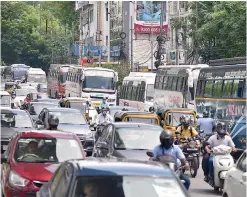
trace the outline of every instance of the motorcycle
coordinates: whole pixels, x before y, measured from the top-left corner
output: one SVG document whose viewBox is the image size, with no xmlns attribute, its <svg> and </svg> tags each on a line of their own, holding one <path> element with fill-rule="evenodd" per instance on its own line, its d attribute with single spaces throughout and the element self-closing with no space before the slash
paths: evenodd
<svg viewBox="0 0 247 197">
<path fill-rule="evenodd" d="M 189 167 L 190 173 L 193 178 L 196 177 L 200 165 L 199 154 L 199 150 L 200 144 L 198 148 L 198 141 L 195 141 L 198 139 L 190 138 L 192 139 L 179 138 L 181 139 L 177 142 L 179 146 L 182 150 L 184 154 L 189 165 Z"/>
<path fill-rule="evenodd" d="M 176 163 L 176 162 L 173 156 L 167 155 L 163 155 L 158 157 L 160 158 L 156 159 L 153 158 L 154 156 L 153 152 L 149 151 L 146 152 L 146 153 L 150 158 L 150 160 L 162 162 L 160 163 L 167 165 L 175 174 L 180 180 L 184 185 L 185 181 L 180 179 L 181 172 L 182 174 L 183 172 L 184 166 L 178 167 L 177 167 L 175 163 Z"/>
<path fill-rule="evenodd" d="M 220 146 L 215 147 L 212 149 L 213 159 L 214 171 L 213 173 L 214 179 L 211 178 L 213 177 L 209 177 L 209 179 L 208 183 L 213 187 L 215 191 L 219 191 L 219 188 L 221 192 L 223 191 L 224 183 L 228 170 L 234 165 L 234 160 L 230 153 L 231 153 L 232 149 L 231 147 L 223 145 L 218 145 Z"/>
</svg>

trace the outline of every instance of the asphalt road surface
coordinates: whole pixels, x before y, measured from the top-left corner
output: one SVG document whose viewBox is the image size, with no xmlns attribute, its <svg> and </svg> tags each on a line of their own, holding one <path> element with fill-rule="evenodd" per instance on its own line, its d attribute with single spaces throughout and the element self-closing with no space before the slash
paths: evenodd
<svg viewBox="0 0 247 197">
<path fill-rule="evenodd" d="M 204 178 L 203 172 L 201 167 L 200 165 L 199 171 L 196 177 L 194 178 L 190 178 L 191 182 L 190 191 L 191 197 L 220 197 L 221 195 L 220 193 L 216 193 L 212 187 L 203 180 Z M 189 174 L 189 171 L 187 171 L 186 174 Z"/>
</svg>

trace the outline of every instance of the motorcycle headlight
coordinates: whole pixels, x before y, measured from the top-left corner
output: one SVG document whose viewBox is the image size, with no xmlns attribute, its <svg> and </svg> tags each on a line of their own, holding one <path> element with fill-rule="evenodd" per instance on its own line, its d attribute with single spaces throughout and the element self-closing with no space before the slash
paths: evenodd
<svg viewBox="0 0 247 197">
<path fill-rule="evenodd" d="M 28 183 L 30 181 L 24 178 L 12 171 L 10 171 L 9 178 L 9 183 L 14 186 L 18 186 L 25 187 Z"/>
<path fill-rule="evenodd" d="M 196 142 L 194 141 L 190 141 L 189 144 L 190 149 L 191 148 L 195 148 L 196 146 Z"/>
</svg>

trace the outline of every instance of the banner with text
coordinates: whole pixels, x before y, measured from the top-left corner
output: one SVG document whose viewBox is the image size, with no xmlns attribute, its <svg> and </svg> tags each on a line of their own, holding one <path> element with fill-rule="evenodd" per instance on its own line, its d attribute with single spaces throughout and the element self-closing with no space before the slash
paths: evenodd
<svg viewBox="0 0 247 197">
<path fill-rule="evenodd" d="M 136 15 L 134 25 L 134 30 L 136 34 L 151 34 L 151 32 L 154 34 L 159 34 L 160 32 L 160 23 L 161 9 L 161 5 L 162 5 L 160 1 L 137 1 L 136 8 Z M 164 7 L 163 24 L 162 28 L 167 32 L 168 27 L 166 9 L 166 1 L 164 1 Z"/>
</svg>

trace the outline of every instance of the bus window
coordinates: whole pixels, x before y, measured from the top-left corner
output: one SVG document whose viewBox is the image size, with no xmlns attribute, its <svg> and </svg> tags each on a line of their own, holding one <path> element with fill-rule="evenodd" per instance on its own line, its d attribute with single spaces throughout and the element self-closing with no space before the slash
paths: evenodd
<svg viewBox="0 0 247 197">
<path fill-rule="evenodd" d="M 184 80 L 184 91 L 187 92 L 188 90 L 188 81 L 186 80 Z"/>
<path fill-rule="evenodd" d="M 239 79 L 235 80 L 234 79 L 232 94 L 232 98 L 243 98 L 244 87 L 245 85 L 245 80 L 243 79 L 237 80 Z"/>
<path fill-rule="evenodd" d="M 180 91 L 182 90 L 183 86 L 183 79 L 185 78 L 181 77 L 178 77 L 177 86 L 177 90 Z"/>
<path fill-rule="evenodd" d="M 166 90 L 171 90 L 172 86 L 172 81 L 173 77 L 168 77 L 167 86 L 166 85 Z"/>
<path fill-rule="evenodd" d="M 169 77 L 165 76 L 163 82 L 163 87 L 162 88 L 163 90 L 166 89 L 167 82 L 168 78 Z"/>
<path fill-rule="evenodd" d="M 136 99 L 137 95 L 137 87 L 132 87 L 132 93 L 131 98 L 132 96 L 131 100 L 136 101 L 137 101 L 137 97 Z"/>
<path fill-rule="evenodd" d="M 175 91 L 176 91 L 176 89 L 178 77 L 173 77 L 172 90 Z"/>
<path fill-rule="evenodd" d="M 206 82 L 204 94 L 205 97 L 211 97 L 212 96 L 212 92 L 213 82 L 212 80 L 210 80 L 206 81 Z"/>
<path fill-rule="evenodd" d="M 155 89 L 158 89 L 159 82 L 159 78 L 160 77 L 156 76 L 155 81 Z"/>
<path fill-rule="evenodd" d="M 202 89 L 202 85 L 203 81 L 201 80 L 197 82 L 196 96 L 200 96 L 201 91 Z"/>
<path fill-rule="evenodd" d="M 233 80 L 224 80 L 223 87 L 222 96 L 225 98 L 229 98 L 231 96 L 231 92 L 232 88 Z"/>
<path fill-rule="evenodd" d="M 215 80 L 213 88 L 213 96 L 218 97 L 216 98 L 220 98 L 222 94 L 221 95 L 222 85 L 223 83 L 222 82 L 224 81 L 220 80 Z"/>
<path fill-rule="evenodd" d="M 159 80 L 158 89 L 162 89 L 163 82 L 163 78 L 165 77 L 161 76 L 160 75 Z"/>
<path fill-rule="evenodd" d="M 243 98 L 246 98 L 246 82 L 244 83 L 243 92 Z"/>
<path fill-rule="evenodd" d="M 128 95 L 127 96 L 128 100 L 131 100 L 132 88 L 132 86 L 128 86 Z"/>
</svg>

